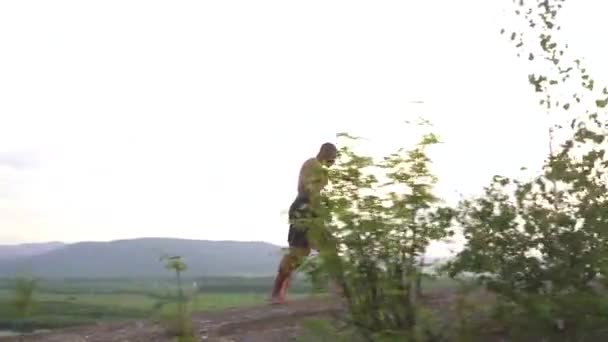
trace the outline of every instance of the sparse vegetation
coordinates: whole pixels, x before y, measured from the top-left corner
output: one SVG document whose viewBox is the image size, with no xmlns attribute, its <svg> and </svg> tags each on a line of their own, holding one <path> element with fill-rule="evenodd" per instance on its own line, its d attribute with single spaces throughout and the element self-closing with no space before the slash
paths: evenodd
<svg viewBox="0 0 608 342">
<path fill-rule="evenodd" d="M 52 329 L 120 320 L 158 317 L 161 312 L 175 312 L 175 305 L 168 304 L 177 302 L 177 288 L 175 282 L 164 279 L 144 279 L 134 280 L 130 279 L 94 280 L 79 279 L 73 280 L 55 280 L 41 279 L 37 281 L 34 298 L 36 304 L 31 306 L 27 319 L 21 319 L 14 305 L 15 280 L 6 279 L 0 282 L 0 330 L 19 331 L 25 332 L 40 329 Z M 193 282 L 197 284 L 197 293 L 189 308 L 192 312 L 203 311 L 214 311 L 234 307 L 245 307 L 264 303 L 271 278 L 237 278 L 218 277 L 218 278 L 183 278 L 184 292 L 194 292 Z M 294 280 L 294 296 L 306 296 L 310 291 L 310 285 L 300 280 Z"/>
<path fill-rule="evenodd" d="M 514 179 L 496 175 L 480 196 L 463 200 L 456 208 L 439 208 L 428 190 L 430 175 L 426 172 L 426 157 L 418 149 L 405 156 L 393 155 L 378 163 L 344 148 L 333 173 L 335 186 L 328 194 L 325 221 L 319 224 L 332 232 L 339 247 L 339 253 L 333 253 L 330 245 L 326 252 L 326 262 L 320 264 L 327 273 L 340 277 L 344 285 L 349 313 L 347 323 L 368 341 L 424 341 L 487 340 L 483 329 L 496 325 L 503 336 L 518 341 L 574 341 L 605 340 L 608 309 L 605 300 L 608 258 L 608 235 L 606 230 L 608 199 L 608 162 L 606 154 L 608 87 L 601 89 L 580 60 L 569 53 L 567 45 L 560 41 L 558 16 L 565 0 L 514 1 L 516 15 L 521 16 L 523 28 L 516 28 L 509 36 L 518 50 L 518 55 L 527 58 L 532 70 L 528 80 L 540 97 L 539 103 L 554 122 L 548 129 L 549 152 L 541 173 L 530 179 Z M 428 241 L 445 237 L 453 226 L 460 228 L 466 240 L 465 248 L 446 267 L 452 277 L 471 281 L 453 301 L 453 313 L 444 312 L 439 316 L 426 312 L 418 292 L 413 290 L 414 280 L 420 275 L 420 267 L 414 262 L 423 256 Z M 485 296 L 476 298 L 478 304 L 485 299 L 491 312 L 473 308 L 468 301 L 474 283 L 481 287 Z M 376 170 L 404 164 L 398 171 L 386 175 Z M 381 189 L 386 183 L 401 188 L 402 194 Z M 457 323 L 446 330 L 445 321 Z M 328 333 L 327 325 L 316 329 Z M 440 330 L 450 334 L 436 334 Z"/>
<path fill-rule="evenodd" d="M 34 295 L 36 288 L 37 283 L 36 279 L 28 277 L 18 277 L 15 281 L 13 292 L 13 296 L 12 300 L 13 308 L 15 312 L 19 322 L 25 322 L 29 316 L 32 310 L 34 303 Z"/>
<path fill-rule="evenodd" d="M 186 297 L 182 282 L 182 274 L 187 268 L 187 266 L 180 256 L 165 256 L 160 259 L 164 260 L 166 269 L 175 272 L 175 278 L 177 285 L 177 300 L 174 307 L 169 305 L 169 310 L 161 310 L 161 318 L 164 323 L 168 333 L 172 336 L 176 336 L 180 342 L 189 342 L 195 340 L 191 319 L 191 304 L 193 297 L 197 291 L 193 291 L 193 295 Z M 165 309 L 162 305 L 160 309 Z"/>
<path fill-rule="evenodd" d="M 481 194 L 464 200 L 454 207 L 447 206 L 432 190 L 437 178 L 431 173 L 427 151 L 440 140 L 432 131 L 422 134 L 418 143 L 409 149 L 401 149 L 379 160 L 357 153 L 354 144 L 358 139 L 342 133 L 337 164 L 329 171 L 332 184 L 324 196 L 318 217 L 312 220 L 311 237 L 320 249 L 319 257 L 310 259 L 303 268 L 319 291 L 331 279 L 336 279 L 343 291 L 347 314 L 342 320 L 308 320 L 302 341 L 403 341 L 407 342 L 470 341 L 487 341 L 493 336 L 518 341 L 600 341 L 608 338 L 604 327 L 608 324 L 608 301 L 605 296 L 608 284 L 608 162 L 606 154 L 608 87 L 601 89 L 579 59 L 570 55 L 566 45 L 558 40 L 560 27 L 557 17 L 566 0 L 514 1 L 516 15 L 522 18 L 524 27 L 505 32 L 532 69 L 528 79 L 539 98 L 540 108 L 556 121 L 548 129 L 549 152 L 540 173 L 530 178 L 512 178 L 496 175 Z M 146 317 L 154 310 L 160 312 L 168 333 L 185 341 L 195 339 L 189 315 L 209 299 L 199 292 L 200 281 L 189 294 L 183 276 L 187 266 L 180 257 L 164 258 L 167 269 L 175 273 L 175 285 L 165 289 L 134 290 L 118 305 L 98 311 L 101 306 L 65 289 L 39 294 L 40 304 L 34 308 L 32 298 L 37 283 L 19 279 L 9 313 L 26 327 L 32 316 L 58 318 L 54 313 L 74 310 L 82 320 L 112 317 Z M 455 234 L 462 234 L 466 241 L 464 249 L 441 270 L 451 277 L 449 292 L 441 303 L 430 303 L 429 289 L 444 279 L 425 273 L 425 257 L 430 243 L 450 238 Z M 245 283 L 206 283 L 207 288 L 219 293 L 228 288 L 245 288 Z M 250 303 L 262 302 L 271 282 L 268 278 L 255 293 Z M 63 296 L 62 304 L 45 300 L 45 296 Z M 240 292 L 232 297 L 242 305 L 246 297 Z M 119 296 L 108 292 L 97 296 Z"/>
<path fill-rule="evenodd" d="M 37 281 L 36 279 L 28 277 L 20 277 L 15 280 L 14 297 L 13 304 L 18 314 L 20 319 L 25 320 L 31 312 L 34 302 L 34 293 L 36 289 Z"/>
<path fill-rule="evenodd" d="M 319 270 L 325 270 L 330 278 L 337 279 L 341 286 L 349 309 L 348 321 L 352 332 L 370 341 L 386 340 L 419 341 L 421 337 L 434 333 L 419 320 L 424 310 L 421 302 L 423 265 L 422 260 L 429 243 L 450 237 L 452 219 L 455 214 L 452 209 L 443 205 L 433 193 L 433 185 L 437 179 L 430 173 L 426 149 L 439 142 L 437 136 L 429 132 L 422 136 L 420 142 L 410 150 L 401 149 L 379 161 L 355 153 L 351 145 L 356 139 L 343 134 L 337 164 L 330 172 L 332 184 L 325 197 L 320 219 L 312 221 L 314 228 L 312 236 L 321 247 L 320 254 L 321 260 L 309 270 L 313 279 L 327 279 L 320 276 Z"/>
<path fill-rule="evenodd" d="M 477 280 L 496 296 L 501 320 L 507 331 L 517 339 L 540 339 L 562 341 L 575 341 L 605 339 L 601 334 L 608 321 L 608 313 L 603 282 L 606 277 L 608 254 L 607 214 L 605 209 L 608 205 L 607 188 L 606 131 L 608 119 L 605 109 L 608 88 L 601 89 L 577 57 L 572 56 L 565 43 L 559 40 L 560 23 L 557 19 L 565 0 L 546 0 L 516 3 L 516 14 L 522 17 L 524 29 L 511 35 L 520 55 L 528 58 L 533 71 L 528 80 L 539 97 L 539 102 L 554 123 L 549 128 L 548 144 L 551 148 L 541 174 L 530 180 L 520 180 L 497 176 L 480 197 L 464 201 L 459 209 L 459 221 L 467 238 L 467 244 L 451 267 L 452 273 L 471 272 L 479 275 Z"/>
</svg>

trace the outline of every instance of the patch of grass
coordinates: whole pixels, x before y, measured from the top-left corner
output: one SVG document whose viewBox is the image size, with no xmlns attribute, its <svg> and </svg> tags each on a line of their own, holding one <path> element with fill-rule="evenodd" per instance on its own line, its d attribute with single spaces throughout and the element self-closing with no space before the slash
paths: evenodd
<svg viewBox="0 0 608 342">
<path fill-rule="evenodd" d="M 98 306 L 109 307 L 115 307 L 132 309 L 147 310 L 151 309 L 152 305 L 154 304 L 154 300 L 148 296 L 136 294 L 78 294 L 68 295 L 48 293 L 40 293 L 37 297 L 38 301 L 43 302 L 68 303 L 72 304 Z"/>
<path fill-rule="evenodd" d="M 148 318 L 154 315 L 157 301 L 153 298 L 142 295 L 118 294 L 105 294 L 93 295 L 89 294 L 63 295 L 44 293 L 39 293 L 30 313 L 28 319 L 21 319 L 15 309 L 11 304 L 9 297 L 2 295 L 0 299 L 0 329 L 26 331 L 34 329 L 50 329 L 87 324 L 91 324 L 103 321 L 130 319 Z M 251 306 L 263 303 L 267 297 L 261 294 L 217 293 L 198 295 L 192 302 L 192 312 L 220 310 L 233 307 Z M 171 304 L 164 304 L 162 310 L 171 310 Z"/>
<path fill-rule="evenodd" d="M 141 279 L 135 280 L 40 280 L 31 310 L 26 318 L 20 316 L 12 304 L 14 296 L 13 281 L 0 278 L 0 330 L 30 331 L 34 329 L 53 329 L 114 320 L 153 318 L 161 311 L 171 311 L 171 302 L 175 302 L 176 287 L 168 280 Z M 196 280 L 198 291 L 191 301 L 189 311 L 194 312 L 221 310 L 229 308 L 255 306 L 266 302 L 273 279 L 269 278 L 205 278 Z M 309 287 L 298 280 L 290 290 L 290 297 L 294 299 L 310 296 Z M 189 297 L 193 294 L 194 280 L 183 281 L 185 291 Z"/>
<path fill-rule="evenodd" d="M 149 310 L 144 310 L 133 307 L 125 307 L 109 305 L 96 305 L 76 303 L 61 301 L 48 301 L 36 302 L 33 306 L 30 315 L 26 318 L 20 318 L 15 309 L 11 307 L 7 301 L 0 301 L 0 328 L 4 329 L 21 330 L 26 330 L 42 328 L 46 329 L 76 325 L 93 323 L 102 320 L 138 318 L 147 317 Z"/>
<path fill-rule="evenodd" d="M 206 294 L 198 294 L 193 301 L 193 311 L 200 311 L 219 310 L 234 307 L 239 307 L 255 305 L 263 303 L 266 300 L 267 296 L 260 294 L 219 293 L 211 294 Z"/>
</svg>

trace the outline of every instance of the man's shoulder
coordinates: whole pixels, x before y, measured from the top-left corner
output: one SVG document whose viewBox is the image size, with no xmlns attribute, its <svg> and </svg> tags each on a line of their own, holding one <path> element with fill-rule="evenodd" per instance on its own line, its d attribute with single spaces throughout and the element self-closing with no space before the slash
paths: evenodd
<svg viewBox="0 0 608 342">
<path fill-rule="evenodd" d="M 317 158 L 313 157 L 306 160 L 302 165 L 302 169 L 321 169 L 323 168 L 321 163 L 319 162 Z"/>
<path fill-rule="evenodd" d="M 322 163 L 316 158 L 310 158 L 303 163 L 301 170 L 302 173 L 311 177 L 327 177 L 327 171 L 324 167 Z"/>
<path fill-rule="evenodd" d="M 321 164 L 318 160 L 317 158 L 313 157 L 308 159 L 302 164 L 305 166 L 321 166 Z"/>
</svg>

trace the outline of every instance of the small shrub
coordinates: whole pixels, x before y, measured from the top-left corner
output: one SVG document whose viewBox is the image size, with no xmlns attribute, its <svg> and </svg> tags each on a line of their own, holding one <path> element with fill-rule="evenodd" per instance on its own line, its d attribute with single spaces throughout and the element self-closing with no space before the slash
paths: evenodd
<svg viewBox="0 0 608 342">
<path fill-rule="evenodd" d="M 177 284 L 177 300 L 174 307 L 159 305 L 161 309 L 160 319 L 169 335 L 177 337 L 179 342 L 184 342 L 195 341 L 194 332 L 191 319 L 191 312 L 189 306 L 189 302 L 185 294 L 182 284 L 182 272 L 186 270 L 187 266 L 180 256 L 172 256 L 170 257 L 164 256 L 160 259 L 165 261 L 165 268 L 175 272 L 175 276 Z"/>
<path fill-rule="evenodd" d="M 14 293 L 13 304 L 19 315 L 21 319 L 25 319 L 30 313 L 33 307 L 34 301 L 34 295 L 37 285 L 37 280 L 32 278 L 24 277 L 20 277 L 15 280 Z"/>
</svg>

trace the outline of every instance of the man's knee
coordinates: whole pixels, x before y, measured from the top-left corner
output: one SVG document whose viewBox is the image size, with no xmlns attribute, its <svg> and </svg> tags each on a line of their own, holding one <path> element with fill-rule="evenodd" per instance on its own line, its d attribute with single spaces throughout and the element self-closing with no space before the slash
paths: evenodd
<svg viewBox="0 0 608 342">
<path fill-rule="evenodd" d="M 306 248 L 292 247 L 287 254 L 283 256 L 280 267 L 280 271 L 286 273 L 291 273 L 296 269 L 303 263 L 303 259 L 310 254 L 310 248 Z"/>
</svg>

